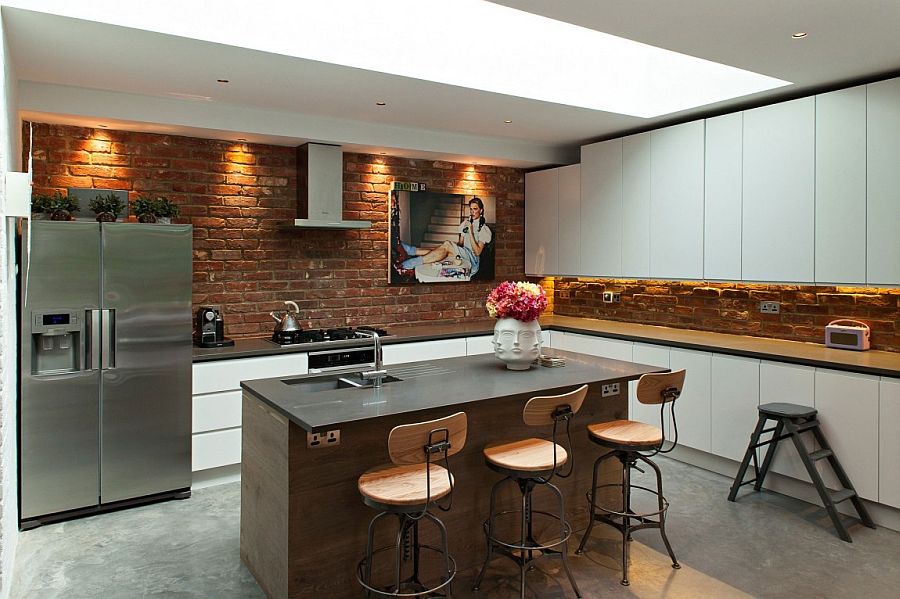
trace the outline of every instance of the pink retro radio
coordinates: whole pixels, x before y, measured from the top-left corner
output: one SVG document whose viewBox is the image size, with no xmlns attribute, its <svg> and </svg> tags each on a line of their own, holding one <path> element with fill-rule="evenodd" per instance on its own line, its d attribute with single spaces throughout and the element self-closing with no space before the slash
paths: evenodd
<svg viewBox="0 0 900 599">
<path fill-rule="evenodd" d="M 825 345 L 828 347 L 861 351 L 870 349 L 870 327 L 864 323 L 853 320 L 842 319 L 830 322 L 825 328 Z"/>
</svg>

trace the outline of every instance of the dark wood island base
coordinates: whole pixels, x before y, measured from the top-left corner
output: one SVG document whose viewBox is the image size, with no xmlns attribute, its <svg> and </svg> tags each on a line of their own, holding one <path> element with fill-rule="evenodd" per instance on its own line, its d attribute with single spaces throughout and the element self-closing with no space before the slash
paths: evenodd
<svg viewBox="0 0 900 599">
<path fill-rule="evenodd" d="M 307 429 L 287 414 L 283 406 L 274 406 L 245 386 L 243 401 L 243 435 L 241 489 L 241 558 L 270 598 L 359 597 L 363 593 L 356 580 L 356 567 L 365 550 L 367 527 L 375 512 L 362 503 L 357 487 L 358 475 L 374 466 L 388 462 L 387 441 L 389 431 L 396 425 L 439 418 L 461 410 L 468 415 L 468 435 L 465 448 L 451 460 L 455 483 L 451 511 L 434 513 L 444 521 L 449 533 L 451 550 L 460 571 L 480 566 L 486 554 L 482 523 L 487 516 L 491 486 L 501 477 L 485 467 L 482 450 L 487 443 L 533 436 L 550 438 L 551 430 L 524 426 L 521 415 L 526 400 L 539 393 L 520 393 L 468 402 L 455 401 L 448 405 L 340 423 L 340 445 L 311 449 L 307 447 Z M 601 450 L 588 440 L 585 425 L 627 417 L 627 381 L 662 369 L 562 352 L 572 365 L 577 359 L 596 367 L 590 381 L 575 375 L 571 386 L 546 388 L 546 394 L 569 391 L 577 384 L 589 383 L 588 397 L 571 424 L 575 468 L 571 477 L 553 479 L 566 497 L 567 516 L 576 531 L 587 527 L 587 505 L 585 494 L 591 486 L 592 467 Z M 511 510 L 522 501 L 517 488 L 508 484 L 498 505 Z M 388 520 L 380 528 L 376 546 L 392 545 L 396 534 Z M 604 482 L 616 482 L 622 477 L 618 465 L 609 460 L 602 474 Z M 430 388 L 435 404 L 442 403 L 440 395 L 454 392 L 454 387 L 436 383 Z M 620 395 L 601 398 L 601 385 L 619 381 Z M 535 493 L 535 509 L 541 509 L 544 499 L 550 508 L 551 495 Z M 500 371 L 480 357 L 499 376 L 515 378 L 520 373 Z M 608 505 L 616 506 L 616 497 L 606 497 Z"/>
</svg>

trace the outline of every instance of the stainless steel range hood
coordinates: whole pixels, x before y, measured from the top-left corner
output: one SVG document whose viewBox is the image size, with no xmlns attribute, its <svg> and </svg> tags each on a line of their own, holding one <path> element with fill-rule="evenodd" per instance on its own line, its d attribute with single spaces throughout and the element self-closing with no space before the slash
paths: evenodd
<svg viewBox="0 0 900 599">
<path fill-rule="evenodd" d="M 342 151 L 340 146 L 312 143 L 308 143 L 298 147 L 297 159 L 298 171 L 298 218 L 294 220 L 294 228 L 325 229 L 369 229 L 373 225 L 368 221 L 343 219 L 343 174 Z"/>
</svg>

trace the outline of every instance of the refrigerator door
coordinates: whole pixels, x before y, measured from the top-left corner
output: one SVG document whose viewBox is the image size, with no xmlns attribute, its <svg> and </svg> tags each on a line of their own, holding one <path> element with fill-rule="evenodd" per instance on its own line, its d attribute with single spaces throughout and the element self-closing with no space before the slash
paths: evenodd
<svg viewBox="0 0 900 599">
<path fill-rule="evenodd" d="M 24 519 L 97 505 L 99 493 L 99 370 L 91 370 L 90 326 L 92 311 L 99 308 L 100 283 L 99 262 L 99 226 L 95 223 L 36 221 L 22 236 L 20 363 L 20 517 Z M 67 331 L 60 335 L 53 324 L 66 316 Z M 67 361 L 57 359 L 71 354 L 74 359 Z"/>
<path fill-rule="evenodd" d="M 101 425 L 101 504 L 191 487 L 191 388 L 192 342 L 191 298 L 192 276 L 192 231 L 190 225 L 156 225 L 106 223 L 102 225 L 103 285 L 102 289 L 104 333 L 102 364 Z"/>
</svg>

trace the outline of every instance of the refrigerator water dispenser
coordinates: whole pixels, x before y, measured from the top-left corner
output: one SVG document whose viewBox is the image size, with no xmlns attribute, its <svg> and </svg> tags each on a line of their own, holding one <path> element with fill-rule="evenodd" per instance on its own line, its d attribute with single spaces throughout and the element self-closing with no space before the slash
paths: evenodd
<svg viewBox="0 0 900 599">
<path fill-rule="evenodd" d="M 58 374 L 76 372 L 82 369 L 82 344 L 83 320 L 77 311 L 54 311 L 52 312 L 33 312 L 32 317 L 32 374 L 37 375 Z"/>
</svg>

